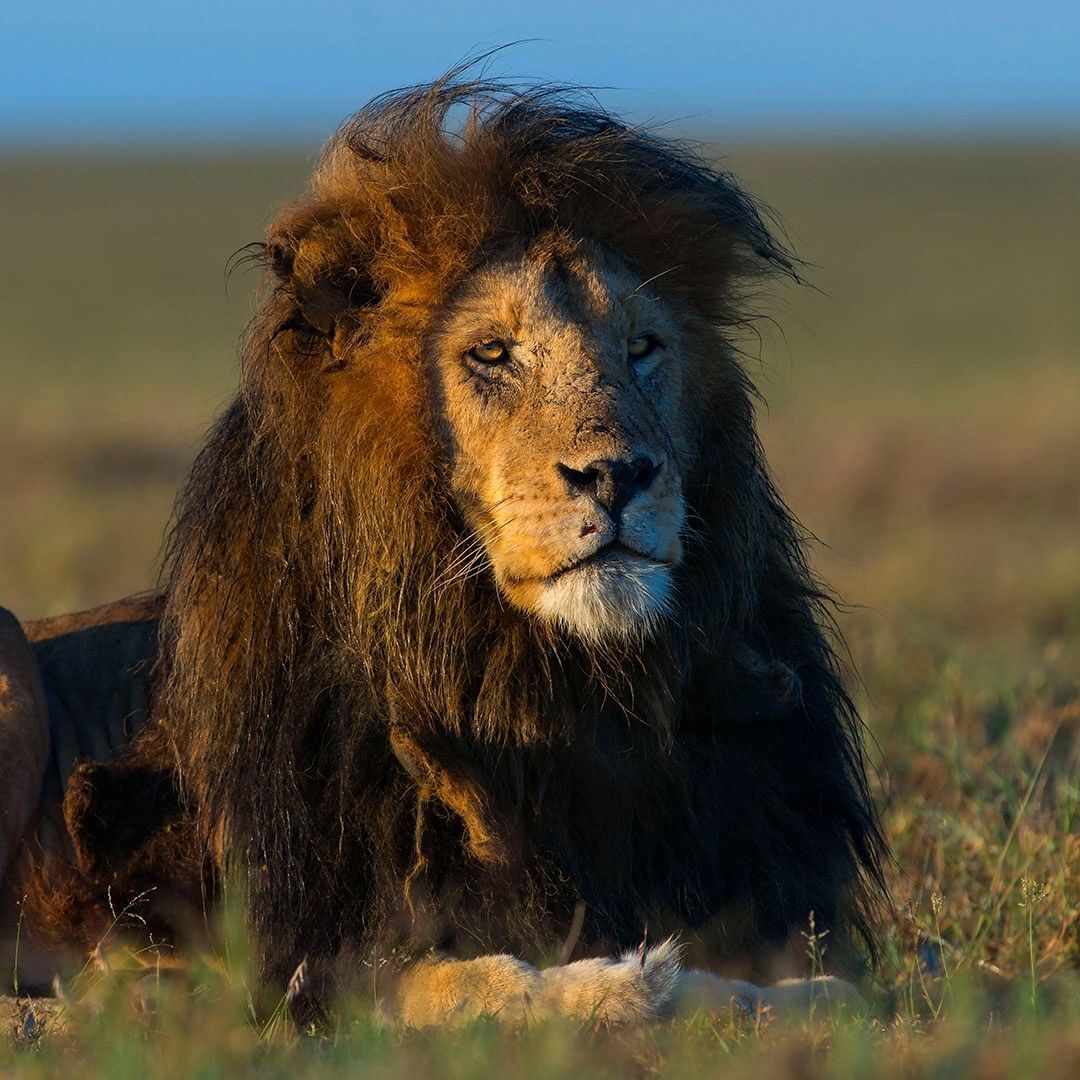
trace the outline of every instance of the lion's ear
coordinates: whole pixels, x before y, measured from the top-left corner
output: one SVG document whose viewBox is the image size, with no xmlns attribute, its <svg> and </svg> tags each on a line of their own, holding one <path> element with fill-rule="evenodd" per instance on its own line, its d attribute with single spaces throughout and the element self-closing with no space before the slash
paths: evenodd
<svg viewBox="0 0 1080 1080">
<path fill-rule="evenodd" d="M 381 296 L 370 272 L 371 251 L 363 241 L 364 231 L 357 228 L 357 223 L 338 215 L 325 216 L 303 212 L 278 221 L 271 230 L 265 246 L 267 264 L 280 289 L 291 295 L 303 320 L 320 333 L 332 336 L 338 320 L 343 314 L 373 307 Z"/>
</svg>

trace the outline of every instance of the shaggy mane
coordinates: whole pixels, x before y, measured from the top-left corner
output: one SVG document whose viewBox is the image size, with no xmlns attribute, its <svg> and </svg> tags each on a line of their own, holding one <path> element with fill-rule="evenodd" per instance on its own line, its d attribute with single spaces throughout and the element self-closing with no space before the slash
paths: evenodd
<svg viewBox="0 0 1080 1080">
<path fill-rule="evenodd" d="M 415 951 L 436 944 L 534 954 L 561 941 L 579 899 L 587 908 L 580 948 L 592 950 L 636 944 L 647 921 L 695 927 L 728 912 L 727 951 L 785 939 L 814 912 L 818 928 L 867 930 L 883 848 L 867 789 L 856 718 L 823 630 L 823 598 L 806 565 L 799 530 L 771 484 L 754 429 L 753 390 L 730 341 L 753 283 L 772 274 L 795 275 L 794 262 L 738 183 L 685 148 L 623 124 L 564 90 L 461 81 L 457 76 L 376 99 L 347 122 L 326 147 L 307 194 L 276 217 L 263 252 L 270 271 L 265 300 L 243 343 L 239 394 L 212 432 L 180 497 L 168 555 L 154 714 L 139 751 L 176 771 L 180 795 L 207 846 L 243 875 L 263 977 L 282 984 L 299 960 Z M 478 265 L 552 229 L 618 250 L 684 312 L 695 347 L 701 455 L 685 491 L 695 530 L 678 577 L 679 610 L 644 641 L 601 648 L 577 643 L 505 606 L 489 577 L 455 578 L 453 564 L 468 536 L 449 499 L 425 381 L 425 343 L 440 306 Z"/>
</svg>

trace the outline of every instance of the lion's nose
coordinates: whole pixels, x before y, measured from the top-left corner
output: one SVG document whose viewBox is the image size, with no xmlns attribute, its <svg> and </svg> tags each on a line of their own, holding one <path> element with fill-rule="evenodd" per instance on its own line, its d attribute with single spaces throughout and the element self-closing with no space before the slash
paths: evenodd
<svg viewBox="0 0 1080 1080">
<path fill-rule="evenodd" d="M 634 495 L 649 488 L 659 473 L 662 466 L 648 458 L 641 457 L 630 460 L 599 459 L 591 462 L 580 469 L 573 468 L 563 463 L 557 463 L 556 469 L 568 484 L 572 493 L 590 493 L 616 520 Z"/>
</svg>

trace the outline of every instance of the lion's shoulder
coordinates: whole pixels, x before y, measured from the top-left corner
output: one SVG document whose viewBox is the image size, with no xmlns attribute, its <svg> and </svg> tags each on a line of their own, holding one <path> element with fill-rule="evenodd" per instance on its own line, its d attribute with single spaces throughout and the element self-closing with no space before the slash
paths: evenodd
<svg viewBox="0 0 1080 1080">
<path fill-rule="evenodd" d="M 131 623 L 158 622 L 164 609 L 165 597 L 160 593 L 137 595 L 78 612 L 53 616 L 25 622 L 23 628 L 27 638 L 33 644 L 50 642 L 73 635 L 83 635 L 79 641 L 87 646 L 109 639 L 109 628 L 124 627 Z M 104 629 L 106 635 L 93 635 L 86 632 Z"/>
<path fill-rule="evenodd" d="M 82 612 L 39 620 L 24 625 L 41 678 L 48 712 L 49 760 L 41 794 L 43 810 L 59 806 L 68 777 L 78 761 L 106 761 L 120 751 L 143 725 L 149 710 L 152 671 L 157 652 L 157 630 L 164 603 L 161 596 L 138 596 Z"/>
</svg>

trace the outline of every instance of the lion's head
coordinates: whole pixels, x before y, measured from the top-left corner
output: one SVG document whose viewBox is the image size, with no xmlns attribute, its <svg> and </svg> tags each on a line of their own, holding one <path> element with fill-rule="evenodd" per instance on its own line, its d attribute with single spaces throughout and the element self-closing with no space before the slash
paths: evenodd
<svg viewBox="0 0 1080 1080">
<path fill-rule="evenodd" d="M 275 297 L 276 331 L 311 332 L 302 352 L 306 365 L 329 342 L 335 382 L 367 395 L 369 379 L 386 380 L 402 395 L 392 405 L 436 442 L 442 468 L 437 479 L 460 515 L 465 537 L 445 571 L 449 580 L 490 572 L 503 597 L 523 613 L 591 642 L 645 635 L 681 602 L 676 577 L 688 524 L 687 485 L 707 472 L 717 427 L 747 431 L 746 387 L 728 338 L 742 281 L 751 276 L 792 269 L 789 258 L 771 237 L 754 205 L 732 180 L 680 149 L 540 91 L 509 95 L 502 87 L 447 83 L 376 101 L 332 140 L 307 198 L 277 221 L 268 244 L 280 283 Z M 447 130 L 448 115 L 463 102 L 473 111 L 460 130 Z"/>
<path fill-rule="evenodd" d="M 448 460 L 449 490 L 480 545 L 463 556 L 459 573 L 470 573 L 485 556 L 500 590 L 517 608 L 590 640 L 642 632 L 677 604 L 672 570 L 682 559 L 681 533 L 686 519 L 682 479 L 693 458 L 693 414 L 683 387 L 685 326 L 677 309 L 621 255 L 573 234 L 552 230 L 480 264 L 439 308 L 425 352 L 432 392 L 433 417 Z"/>
<path fill-rule="evenodd" d="M 793 274 L 792 262 L 738 183 L 687 150 L 584 108 L 565 94 L 449 80 L 376 100 L 330 141 L 306 195 L 280 212 L 259 252 L 270 266 L 267 295 L 242 348 L 241 392 L 213 431 L 182 494 L 170 552 L 156 710 L 166 745 L 207 836 L 249 869 L 257 932 L 280 970 L 352 933 L 373 941 L 391 924 L 420 940 L 414 900 L 425 894 L 446 925 L 505 949 L 531 934 L 524 912 L 551 932 L 580 896 L 587 902 L 586 938 L 633 942 L 652 912 L 694 924 L 738 903 L 749 939 L 779 938 L 814 910 L 820 927 L 859 909 L 858 880 L 875 875 L 880 839 L 869 803 L 855 717 L 821 626 L 821 594 L 806 566 L 798 528 L 772 486 L 755 432 L 752 385 L 732 341 L 749 287 L 768 274 Z"/>
</svg>

